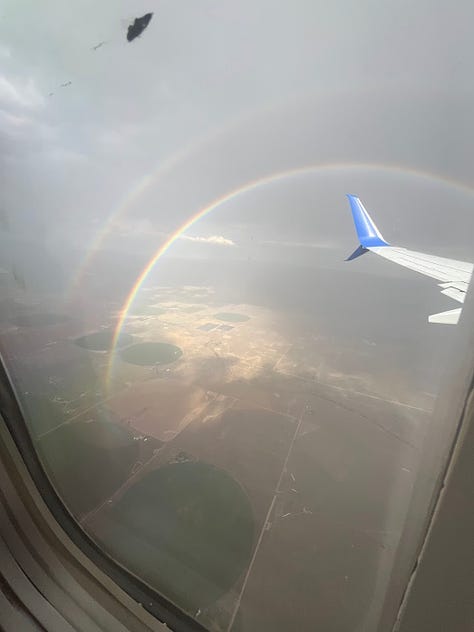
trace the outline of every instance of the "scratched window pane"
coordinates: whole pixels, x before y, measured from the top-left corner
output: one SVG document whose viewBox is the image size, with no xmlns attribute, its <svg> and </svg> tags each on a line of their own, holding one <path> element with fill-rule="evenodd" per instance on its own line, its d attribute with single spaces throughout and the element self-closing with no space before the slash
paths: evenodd
<svg viewBox="0 0 474 632">
<path fill-rule="evenodd" d="M 473 262 L 472 95 L 468 80 L 473 53 L 473 3 L 425 3 L 218 1 L 24 4 L 7 0 L 2 9 L 0 56 L 0 346 L 40 457 L 59 495 L 83 528 L 110 556 L 211 631 L 304 630 L 375 631 L 421 461 L 433 434 L 433 413 L 440 390 L 456 363 L 454 348 Z"/>
</svg>

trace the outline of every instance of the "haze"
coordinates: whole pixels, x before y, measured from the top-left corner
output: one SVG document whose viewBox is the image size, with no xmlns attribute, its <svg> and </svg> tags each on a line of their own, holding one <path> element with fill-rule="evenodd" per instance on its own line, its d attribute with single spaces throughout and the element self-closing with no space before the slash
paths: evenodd
<svg viewBox="0 0 474 632">
<path fill-rule="evenodd" d="M 5 2 L 0 15 L 0 341 L 40 453 L 63 498 L 86 529 L 118 559 L 189 613 L 214 630 L 374 630 L 404 519 L 434 404 L 456 337 L 456 328 L 427 325 L 427 316 L 453 307 L 432 281 L 370 255 L 345 262 L 357 244 L 345 193 L 358 194 L 391 244 L 474 262 L 472 83 L 471 79 L 473 3 L 415 2 L 237 2 L 130 2 Z M 152 11 L 154 16 L 141 36 L 128 43 L 126 30 L 136 17 Z M 140 273 L 174 234 L 173 241 L 139 284 Z"/>
</svg>

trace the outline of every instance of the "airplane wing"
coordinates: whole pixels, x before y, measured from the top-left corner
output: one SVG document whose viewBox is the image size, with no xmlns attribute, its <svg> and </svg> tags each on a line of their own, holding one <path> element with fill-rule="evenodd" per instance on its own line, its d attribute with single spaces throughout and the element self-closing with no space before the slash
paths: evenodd
<svg viewBox="0 0 474 632">
<path fill-rule="evenodd" d="M 356 250 L 347 260 L 352 260 L 365 253 L 370 251 L 393 262 L 437 280 L 442 293 L 463 304 L 470 281 L 474 264 L 431 255 L 398 247 L 391 246 L 383 237 L 358 197 L 353 195 L 348 195 L 354 222 L 359 241 L 359 246 Z M 457 324 L 463 307 L 429 316 L 429 322 L 436 323 Z"/>
</svg>

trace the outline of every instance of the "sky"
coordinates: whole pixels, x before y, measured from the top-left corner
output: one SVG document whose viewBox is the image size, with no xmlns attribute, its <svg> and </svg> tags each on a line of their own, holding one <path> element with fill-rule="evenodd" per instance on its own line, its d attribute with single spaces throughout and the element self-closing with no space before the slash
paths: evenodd
<svg viewBox="0 0 474 632">
<path fill-rule="evenodd" d="M 270 0 L 229 2 L 211 1 L 141 1 L 64 3 L 5 2 L 0 15 L 0 179 L 4 233 L 10 243 L 38 243 L 61 259 L 73 253 L 107 249 L 142 254 L 145 259 L 174 231 L 206 205 L 214 208 L 174 243 L 170 256 L 298 259 L 332 267 L 357 246 L 344 193 L 359 194 L 389 242 L 442 255 L 468 259 L 472 249 L 469 237 L 474 229 L 472 165 L 474 161 L 471 118 L 474 102 L 474 90 L 470 79 L 474 45 L 470 32 L 474 11 L 471 3 L 459 1 L 454 8 L 441 1 L 394 2 L 356 1 L 275 3 Z M 142 36 L 129 44 L 126 39 L 127 27 L 135 17 L 153 10 L 155 16 Z M 363 270 L 388 264 L 356 262 Z M 213 202 L 241 190 L 220 205 Z"/>
</svg>

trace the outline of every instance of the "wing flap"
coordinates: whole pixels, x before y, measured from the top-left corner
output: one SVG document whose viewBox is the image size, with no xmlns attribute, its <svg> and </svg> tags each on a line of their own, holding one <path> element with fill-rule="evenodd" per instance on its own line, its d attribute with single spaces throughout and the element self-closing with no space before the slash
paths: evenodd
<svg viewBox="0 0 474 632">
<path fill-rule="evenodd" d="M 456 288 L 452 287 L 449 287 L 441 291 L 441 293 L 459 302 L 463 303 L 465 298 L 466 293 L 465 291 L 461 291 Z"/>
<path fill-rule="evenodd" d="M 457 324 L 459 320 L 461 314 L 462 308 L 455 308 L 457 309 L 450 310 L 432 315 L 430 315 L 428 319 L 430 323 L 447 324 Z"/>
</svg>

